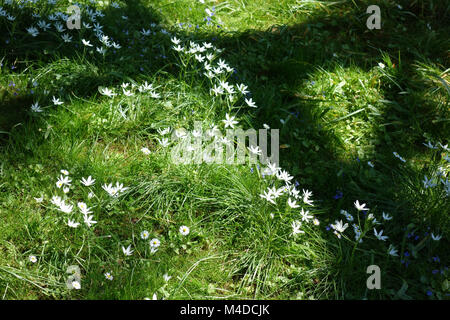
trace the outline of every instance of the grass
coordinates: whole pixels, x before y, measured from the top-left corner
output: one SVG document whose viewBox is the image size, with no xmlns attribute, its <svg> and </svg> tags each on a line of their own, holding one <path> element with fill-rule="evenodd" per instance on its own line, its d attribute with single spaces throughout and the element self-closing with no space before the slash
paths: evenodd
<svg viewBox="0 0 450 320">
<path fill-rule="evenodd" d="M 369 31 L 366 26 L 368 1 L 206 1 L 135 1 L 119 2 L 120 10 L 105 2 L 78 1 L 103 11 L 104 16 L 97 19 L 110 39 L 122 45 L 120 49 L 108 48 L 104 55 L 94 50 L 101 45 L 91 29 L 69 30 L 73 41 L 65 43 L 54 26 L 34 37 L 25 30 L 33 24 L 53 12 L 64 11 L 69 3 L 0 1 L 0 6 L 15 18 L 14 22 L 0 16 L 0 212 L 0 294 L 3 299 L 140 299 L 147 298 L 192 299 L 449 299 L 448 249 L 449 223 L 447 174 L 449 151 L 443 148 L 449 141 L 449 25 L 450 7 L 441 1 L 378 1 L 382 14 L 382 29 Z M 237 165 L 223 164 L 175 164 L 171 158 L 172 146 L 162 147 L 160 130 L 167 127 L 193 129 L 195 120 L 222 128 L 226 114 L 234 115 L 244 129 L 269 127 L 280 130 L 280 166 L 293 176 L 292 183 L 300 192 L 297 202 L 302 208 L 290 208 L 286 192 L 273 205 L 259 196 L 270 187 L 283 188 L 283 182 L 264 173 L 262 163 Z M 251 93 L 248 97 L 236 94 L 235 102 L 209 93 L 216 81 L 203 76 L 202 65 L 191 56 L 176 52 L 170 39 L 175 35 L 183 44 L 212 42 L 212 52 L 236 70 L 219 76 L 233 84 L 245 83 Z M 381 290 L 367 290 L 367 266 L 375 264 L 381 268 Z M 301 219 L 300 209 L 308 210 L 321 224 L 302 223 L 303 234 L 293 235 L 292 222 Z M 68 266 L 79 266 L 81 290 L 67 289 Z M 83 221 L 76 204 L 85 201 L 97 223 L 89 228 Z M 55 186 L 62 169 L 68 170 L 72 184 L 67 195 Z M 101 186 L 118 181 L 128 188 L 118 197 L 111 197 Z M 71 213 L 62 213 L 51 201 L 57 194 L 75 206 Z M 349 226 L 338 238 L 329 226 L 340 219 Z M 365 203 L 380 225 L 374 225 L 367 212 L 356 210 L 354 201 Z M 136 89 L 144 83 L 152 84 L 158 99 Z M 302 200 L 302 190 L 312 190 L 313 206 Z M 97 180 L 94 186 L 82 186 L 79 179 L 90 176 Z M 153 254 L 148 242 L 155 237 L 162 243 Z M 353 222 L 362 230 L 362 244 L 355 237 Z M 375 238 L 373 228 L 388 236 L 386 242 Z M 251 96 L 258 108 L 247 108 L 244 99 Z M 32 112 L 29 107 L 37 101 L 44 112 Z M 68 218 L 82 223 L 76 229 L 67 226 Z M 133 95 L 122 94 L 121 84 L 126 82 Z M 105 87 L 119 94 L 111 98 L 102 94 Z M 387 254 L 390 244 L 398 250 L 398 257 Z M 185 237 L 178 230 L 183 224 L 191 229 Z M 122 248 L 131 245 L 133 255 L 123 255 Z M 425 188 L 424 175 L 437 185 Z M 52 96 L 63 100 L 63 105 L 53 105 Z M 353 221 L 347 221 L 341 210 L 351 213 Z M 140 32 L 143 28 L 155 32 L 147 37 Z M 81 39 L 89 40 L 95 47 L 83 46 Z M 431 233 L 443 236 L 438 242 L 431 238 Z M 150 232 L 147 240 L 140 237 L 143 230 Z M 382 217 L 385 212 L 394 218 L 388 221 Z M 208 22 L 205 7 L 213 13 Z M 112 282 L 105 278 L 106 271 L 113 276 Z M 90 22 L 83 10 L 82 22 Z M 436 149 L 424 146 L 429 140 Z"/>
</svg>

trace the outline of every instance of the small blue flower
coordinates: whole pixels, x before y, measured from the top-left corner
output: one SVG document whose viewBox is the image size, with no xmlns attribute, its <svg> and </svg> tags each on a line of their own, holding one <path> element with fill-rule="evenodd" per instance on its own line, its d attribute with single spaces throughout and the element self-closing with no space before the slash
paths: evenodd
<svg viewBox="0 0 450 320">
<path fill-rule="evenodd" d="M 427 290 L 426 294 L 428 295 L 426 296 L 432 296 L 433 294 L 434 293 L 430 290 Z"/>
<path fill-rule="evenodd" d="M 343 192 L 339 190 L 336 190 L 336 196 L 335 194 L 333 198 L 336 200 L 339 199 L 343 197 Z"/>
<path fill-rule="evenodd" d="M 408 251 L 405 251 L 404 254 L 406 257 L 409 257 L 410 255 Z"/>
</svg>

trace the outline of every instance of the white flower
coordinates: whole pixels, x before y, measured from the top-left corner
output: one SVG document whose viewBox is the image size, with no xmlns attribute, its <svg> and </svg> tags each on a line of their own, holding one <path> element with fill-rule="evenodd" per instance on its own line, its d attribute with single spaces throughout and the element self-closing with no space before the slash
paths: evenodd
<svg viewBox="0 0 450 320">
<path fill-rule="evenodd" d="M 300 214 L 302 218 L 302 221 L 310 222 L 308 221 L 314 217 L 311 215 L 309 215 L 309 211 L 304 211 L 302 207 Z"/>
<path fill-rule="evenodd" d="M 442 235 L 434 235 L 434 233 L 431 233 L 431 236 L 434 241 L 439 241 L 442 237 Z"/>
<path fill-rule="evenodd" d="M 167 138 L 162 138 L 161 140 L 158 138 L 157 137 L 158 142 L 164 147 L 170 146 L 168 145 L 170 144 Z"/>
<path fill-rule="evenodd" d="M 62 202 L 61 197 L 57 196 L 53 196 L 51 202 L 53 204 L 57 206 L 60 206 L 61 202 Z"/>
<path fill-rule="evenodd" d="M 300 230 L 300 229 L 302 225 L 302 223 L 300 221 L 296 220 L 294 221 L 293 221 L 291 225 L 292 227 L 292 234 L 294 235 L 306 233 L 304 231 Z"/>
<path fill-rule="evenodd" d="M 262 154 L 262 150 L 258 147 L 260 146 L 256 146 L 250 145 L 252 146 L 246 148 L 251 152 L 251 153 L 256 155 L 260 155 Z"/>
<path fill-rule="evenodd" d="M 142 239 L 146 240 L 149 236 L 149 232 L 147 230 L 143 230 L 145 231 L 142 231 L 140 235 Z"/>
<path fill-rule="evenodd" d="M 84 215 L 84 222 L 89 226 L 87 227 L 91 227 L 92 225 L 97 223 L 98 222 L 93 220 L 92 221 L 93 217 L 92 215 L 88 216 L 89 215 Z"/>
<path fill-rule="evenodd" d="M 317 226 L 320 225 L 320 221 L 316 218 L 314 218 L 313 223 L 313 224 Z"/>
<path fill-rule="evenodd" d="M 438 143 L 441 148 L 448 152 L 449 151 L 450 151 L 449 147 L 448 149 L 448 144 L 444 145 L 443 146 L 440 142 Z"/>
<path fill-rule="evenodd" d="M 131 249 L 131 245 L 130 245 L 125 249 L 126 248 L 122 246 L 122 250 L 124 254 L 124 255 L 129 256 L 131 256 L 134 250 Z"/>
<path fill-rule="evenodd" d="M 402 162 L 406 162 L 407 161 L 396 152 L 393 152 L 394 156 L 401 160 Z"/>
<path fill-rule="evenodd" d="M 367 162 L 367 163 L 370 167 L 374 168 L 374 164 L 370 161 Z"/>
<path fill-rule="evenodd" d="M 247 90 L 248 88 L 247 86 L 243 84 L 240 84 L 236 86 L 239 91 L 244 95 L 245 95 L 250 92 Z"/>
<path fill-rule="evenodd" d="M 432 182 L 432 179 L 428 179 L 426 175 L 424 177 L 423 183 L 425 188 L 432 188 L 436 186 L 437 184 Z"/>
<path fill-rule="evenodd" d="M 390 215 L 388 214 L 384 212 L 383 211 L 382 216 L 385 221 L 388 221 L 392 219 L 392 216 L 388 216 Z"/>
<path fill-rule="evenodd" d="M 398 250 L 391 244 L 388 249 L 388 254 L 392 256 L 398 256 Z"/>
<path fill-rule="evenodd" d="M 159 240 L 155 238 L 151 240 L 150 243 L 150 247 L 153 248 L 158 248 L 160 245 L 160 240 Z"/>
<path fill-rule="evenodd" d="M 380 62 L 379 64 L 378 62 L 378 66 L 382 69 L 386 68 L 385 67 L 385 65 L 384 64 Z"/>
<path fill-rule="evenodd" d="M 95 179 L 92 179 L 92 178 L 90 175 L 86 180 L 83 176 L 81 180 L 80 179 L 81 183 L 85 186 L 91 186 L 95 184 Z"/>
<path fill-rule="evenodd" d="M 334 225 L 331 225 L 332 228 L 336 231 L 340 233 L 344 232 L 347 228 L 348 227 L 348 223 L 343 224 L 342 220 L 338 221 L 336 220 Z"/>
<path fill-rule="evenodd" d="M 60 205 L 59 206 L 59 210 L 65 213 L 71 213 L 73 208 L 73 205 L 67 204 L 66 205 L 65 201 L 61 201 Z"/>
<path fill-rule="evenodd" d="M 87 207 L 86 203 L 82 202 L 78 202 L 77 207 L 78 205 L 78 207 L 82 213 L 82 214 L 86 215 L 90 213 L 92 213 L 92 211 Z"/>
<path fill-rule="evenodd" d="M 188 235 L 190 231 L 189 227 L 183 225 L 183 227 L 182 225 L 179 229 L 180 234 L 184 236 Z"/>
<path fill-rule="evenodd" d="M 32 255 L 29 256 L 29 261 L 33 263 L 36 263 L 37 261 L 37 260 L 36 256 Z"/>
<path fill-rule="evenodd" d="M 303 188 L 303 202 L 306 204 L 313 206 L 313 200 L 308 199 L 312 196 L 312 192 L 311 192 L 307 190 L 305 191 Z"/>
<path fill-rule="evenodd" d="M 180 40 L 175 37 L 173 37 L 172 39 L 171 37 L 171 42 L 175 44 L 176 45 L 178 45 L 180 42 Z"/>
<path fill-rule="evenodd" d="M 288 198 L 288 203 L 289 207 L 293 208 L 297 208 L 300 206 L 298 205 L 297 205 L 295 200 L 291 200 L 291 198 Z"/>
<path fill-rule="evenodd" d="M 73 281 L 72 284 L 73 288 L 77 290 L 80 290 L 81 288 L 81 286 L 79 282 L 77 281 Z"/>
<path fill-rule="evenodd" d="M 72 38 L 69 34 L 64 34 L 60 37 L 65 41 L 63 42 L 71 42 Z"/>
<path fill-rule="evenodd" d="M 107 272 L 104 274 L 106 279 L 112 281 L 113 279 L 113 277 L 110 272 Z"/>
<path fill-rule="evenodd" d="M 230 117 L 228 113 L 226 113 L 226 118 L 225 120 L 221 120 L 224 122 L 225 126 L 224 126 L 225 128 L 229 127 L 234 128 L 234 125 L 238 123 L 238 121 L 234 121 L 235 117 L 233 116 Z"/>
<path fill-rule="evenodd" d="M 257 108 L 256 104 L 255 103 L 252 99 L 252 98 L 248 99 L 245 99 L 246 104 L 250 107 Z"/>
<path fill-rule="evenodd" d="M 60 101 L 58 97 L 57 99 L 54 95 L 52 98 L 52 103 L 53 101 L 54 105 L 61 105 L 65 102 Z"/>
<path fill-rule="evenodd" d="M 168 127 L 164 129 L 160 129 L 158 128 L 157 130 L 160 135 L 165 135 L 169 133 L 171 129 L 172 128 Z"/>
<path fill-rule="evenodd" d="M 289 173 L 287 171 L 283 170 L 279 170 L 276 175 L 279 180 L 283 180 L 284 181 L 288 184 L 292 183 L 289 181 L 293 179 L 293 176 L 289 175 Z"/>
<path fill-rule="evenodd" d="M 101 54 L 103 55 L 106 54 L 107 50 L 103 47 L 96 47 L 96 51 Z"/>
<path fill-rule="evenodd" d="M 433 146 L 429 140 L 428 143 L 424 143 L 422 144 L 431 149 L 439 149 L 435 146 Z"/>
<path fill-rule="evenodd" d="M 34 27 L 31 27 L 26 29 L 29 34 L 34 37 L 36 37 L 39 33 L 38 29 Z"/>
<path fill-rule="evenodd" d="M 274 200 L 273 201 L 274 196 L 273 195 L 270 191 L 269 189 L 269 192 L 265 191 L 264 192 L 263 194 L 260 194 L 260 198 L 261 197 L 274 204 L 276 204 Z"/>
<path fill-rule="evenodd" d="M 73 180 L 70 180 L 68 176 L 64 177 L 61 175 L 56 183 L 57 187 L 60 188 L 64 185 L 69 186 L 70 186 L 70 182 Z"/>
<path fill-rule="evenodd" d="M 388 236 L 382 236 L 383 232 L 383 230 L 382 230 L 378 233 L 374 227 L 373 231 L 374 229 L 374 234 L 377 238 L 378 239 L 382 241 L 386 241 L 384 240 L 388 239 Z"/>
<path fill-rule="evenodd" d="M 83 46 L 84 45 L 90 47 L 94 46 L 93 45 L 89 43 L 91 42 L 89 41 L 84 40 L 86 39 L 82 39 Z"/>
<path fill-rule="evenodd" d="M 109 97 L 112 97 L 116 95 L 111 89 L 107 88 L 102 88 L 100 92 L 103 95 L 105 95 Z"/>
<path fill-rule="evenodd" d="M 31 111 L 38 113 L 43 112 L 43 110 L 38 104 L 38 102 L 37 102 L 31 105 Z"/>
<path fill-rule="evenodd" d="M 69 227 L 76 228 L 78 227 L 80 223 L 76 222 L 72 220 L 68 219 L 68 223 L 67 224 Z"/>
<path fill-rule="evenodd" d="M 117 196 L 117 189 L 111 185 L 113 184 L 111 183 L 108 185 L 104 184 L 102 187 L 110 196 L 115 197 Z"/>
<path fill-rule="evenodd" d="M 167 282 L 171 279 L 171 275 L 170 277 L 166 272 L 163 276 L 165 282 Z"/>
<path fill-rule="evenodd" d="M 142 149 L 141 147 L 141 151 L 146 155 L 149 155 L 151 152 L 148 148 L 144 147 Z"/>
<path fill-rule="evenodd" d="M 362 204 L 361 205 L 357 199 L 355 203 L 354 202 L 355 208 L 359 211 L 366 211 L 370 209 L 368 208 L 366 208 L 366 204 L 364 203 Z"/>
<path fill-rule="evenodd" d="M 37 203 L 39 203 L 43 202 L 44 197 L 42 196 L 38 198 L 34 197 L 34 198 Z"/>
<path fill-rule="evenodd" d="M 184 51 L 184 47 L 183 47 L 179 45 L 171 47 L 175 50 L 175 51 L 180 52 Z"/>
</svg>

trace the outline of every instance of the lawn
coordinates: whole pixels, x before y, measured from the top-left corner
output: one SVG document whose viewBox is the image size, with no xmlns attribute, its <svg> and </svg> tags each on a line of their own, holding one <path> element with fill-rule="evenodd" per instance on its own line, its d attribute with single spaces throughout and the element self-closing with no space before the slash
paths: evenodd
<svg viewBox="0 0 450 320">
<path fill-rule="evenodd" d="M 449 246 L 450 228 L 449 181 L 450 5 L 442 0 L 317 1 L 313 0 L 229 0 L 27 1 L 0 0 L 0 298 L 5 299 L 448 299 L 450 295 Z M 267 130 L 270 152 L 279 151 L 279 162 L 256 157 L 264 149 L 225 135 L 226 129 Z M 241 147 L 244 162 L 219 161 L 218 148 Z M 368 29 L 366 8 L 376 3 L 381 11 L 381 29 Z M 69 5 L 80 7 L 80 28 L 68 29 Z M 369 265 L 379 270 L 380 281 L 373 280 Z"/>
</svg>

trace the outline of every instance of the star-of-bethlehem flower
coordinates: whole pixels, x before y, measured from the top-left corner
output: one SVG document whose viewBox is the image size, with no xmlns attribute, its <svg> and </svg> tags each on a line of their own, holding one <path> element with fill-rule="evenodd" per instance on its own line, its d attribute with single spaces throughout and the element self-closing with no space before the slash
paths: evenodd
<svg viewBox="0 0 450 320">
<path fill-rule="evenodd" d="M 442 235 L 434 235 L 434 232 L 433 234 L 432 232 L 431 237 L 434 241 L 439 241 L 442 237 Z"/>
<path fill-rule="evenodd" d="M 255 103 L 252 99 L 252 98 L 248 99 L 245 99 L 246 104 L 250 107 L 257 108 L 256 104 Z"/>
<path fill-rule="evenodd" d="M 384 212 L 383 211 L 382 216 L 385 221 L 388 221 L 392 219 L 392 216 L 388 216 L 390 215 L 388 214 Z"/>
<path fill-rule="evenodd" d="M 87 41 L 84 39 L 82 39 L 82 42 L 84 46 L 90 47 L 94 46 L 89 42 L 91 41 Z"/>
<path fill-rule="evenodd" d="M 238 121 L 233 120 L 236 118 L 234 116 L 230 116 L 227 112 L 226 114 L 226 119 L 221 121 L 223 121 L 224 122 L 224 126 L 225 128 L 229 127 L 234 128 L 234 125 L 239 123 L 238 122 Z"/>
<path fill-rule="evenodd" d="M 373 231 L 374 229 L 374 233 L 375 237 L 378 237 L 376 238 L 382 241 L 386 241 L 387 238 L 388 240 L 388 236 L 384 236 L 382 235 L 384 230 L 382 230 L 378 233 L 376 229 L 374 227 Z"/>
<path fill-rule="evenodd" d="M 122 246 L 122 250 L 124 254 L 124 255 L 129 256 L 131 256 L 134 250 L 131 249 L 131 245 L 130 245 L 126 248 Z"/>
<path fill-rule="evenodd" d="M 334 225 L 332 224 L 331 226 L 334 230 L 335 235 L 339 238 L 341 238 L 341 233 L 342 233 L 347 229 L 348 225 L 348 223 L 343 224 L 342 220 L 338 221 L 336 220 Z"/>
<path fill-rule="evenodd" d="M 94 185 L 96 180 L 94 178 L 93 180 L 91 176 L 88 176 L 88 177 L 86 180 L 83 176 L 81 180 L 80 180 L 83 185 L 86 186 L 90 186 Z"/>
<path fill-rule="evenodd" d="M 38 113 L 44 112 L 43 111 L 43 110 L 39 105 L 37 101 L 36 103 L 32 104 L 31 107 L 31 111 Z"/>
<path fill-rule="evenodd" d="M 94 222 L 93 217 L 92 215 L 88 216 L 89 215 L 84 215 L 84 222 L 89 226 L 87 227 L 91 227 L 92 225 L 97 223 L 97 221 L 95 221 Z"/>
<path fill-rule="evenodd" d="M 366 208 L 366 204 L 364 203 L 362 204 L 361 205 L 357 199 L 354 204 L 356 209 L 359 211 L 366 211 L 370 209 L 368 208 Z"/>
<path fill-rule="evenodd" d="M 294 221 L 293 221 L 291 225 L 292 227 L 292 234 L 294 235 L 306 233 L 304 231 L 300 230 L 300 229 L 302 225 L 302 223 L 300 221 L 296 220 Z"/>
<path fill-rule="evenodd" d="M 53 101 L 54 105 L 61 105 L 65 102 L 60 101 L 58 97 L 57 99 L 54 95 L 52 98 L 52 103 Z"/>
<path fill-rule="evenodd" d="M 69 227 L 76 228 L 80 225 L 80 223 L 76 222 L 73 220 L 68 219 L 68 223 L 67 224 Z"/>
<path fill-rule="evenodd" d="M 110 89 L 108 88 L 102 88 L 100 92 L 103 95 L 105 95 L 109 97 L 112 97 L 116 95 L 116 93 L 112 93 L 114 92 Z"/>
<path fill-rule="evenodd" d="M 300 206 L 296 204 L 296 201 L 291 199 L 292 198 L 288 198 L 288 203 L 289 207 L 293 208 L 297 208 L 300 207 Z"/>
<path fill-rule="evenodd" d="M 391 244 L 388 249 L 388 254 L 392 256 L 398 256 L 398 250 Z"/>
<path fill-rule="evenodd" d="M 308 221 L 311 219 L 313 219 L 313 216 L 309 214 L 309 211 L 304 211 L 304 209 L 302 208 L 300 213 L 302 218 L 301 217 L 302 221 L 310 222 Z"/>
</svg>

